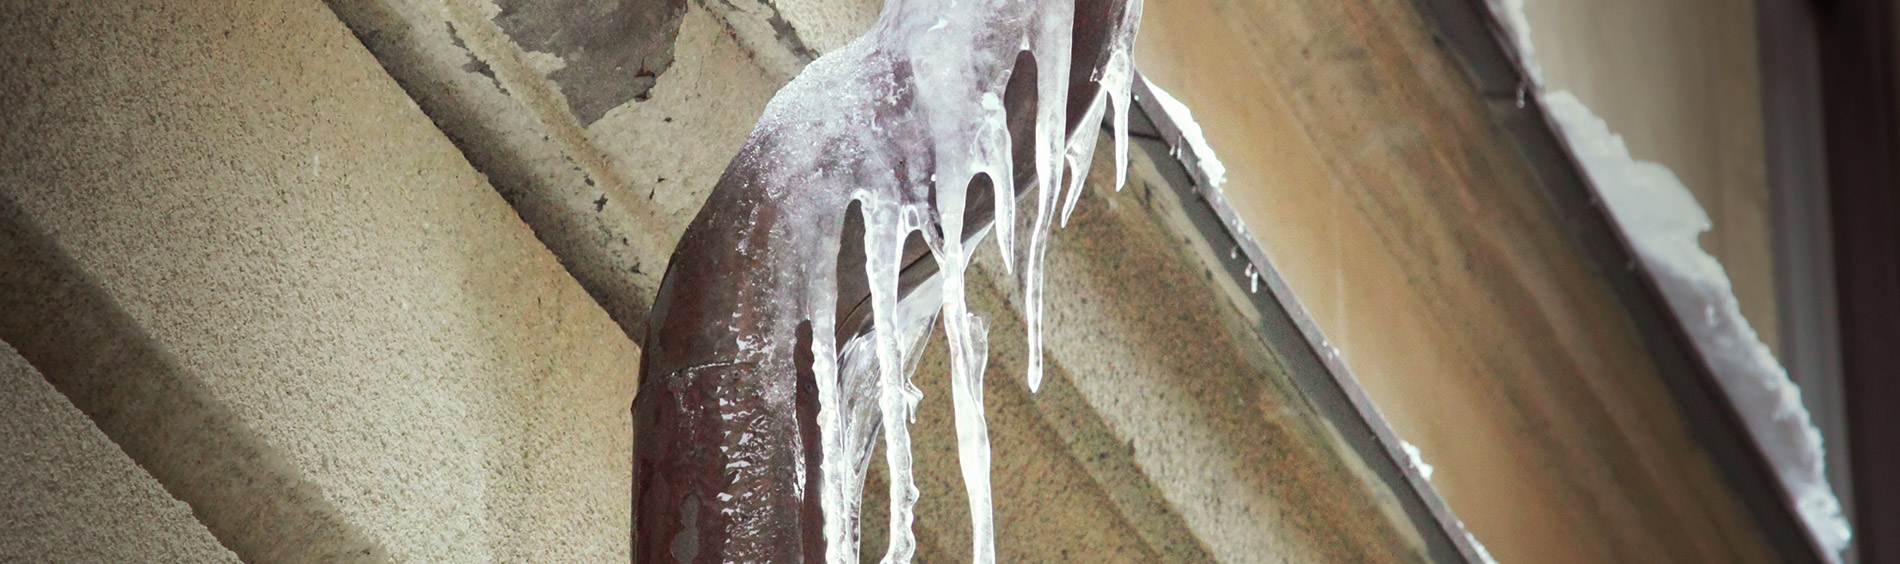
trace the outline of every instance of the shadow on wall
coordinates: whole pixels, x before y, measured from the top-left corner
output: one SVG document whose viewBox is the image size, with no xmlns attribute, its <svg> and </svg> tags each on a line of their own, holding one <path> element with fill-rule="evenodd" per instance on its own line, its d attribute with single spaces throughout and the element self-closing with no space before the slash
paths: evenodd
<svg viewBox="0 0 1900 564">
<path fill-rule="evenodd" d="M 160 481 L 171 495 L 192 506 L 195 517 L 209 528 L 220 543 L 248 562 L 387 562 L 387 551 L 350 524 L 301 473 L 218 403 L 167 354 L 8 198 L 0 194 L 0 339 L 10 344 L 137 463 Z"/>
</svg>

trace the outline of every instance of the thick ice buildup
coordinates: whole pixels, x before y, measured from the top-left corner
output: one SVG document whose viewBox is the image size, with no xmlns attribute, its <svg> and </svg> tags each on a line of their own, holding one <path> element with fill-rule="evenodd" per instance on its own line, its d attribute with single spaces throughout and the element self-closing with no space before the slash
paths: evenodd
<svg viewBox="0 0 1900 564">
<path fill-rule="evenodd" d="M 1042 367 L 1041 335 L 1042 261 L 1057 214 L 1067 217 L 1081 189 L 1103 115 L 1114 123 L 1118 183 L 1125 167 L 1134 39 L 1142 1 L 1133 0 L 1111 30 L 1105 64 L 1093 77 L 1102 86 L 1073 140 L 1066 133 L 1075 4 L 1005 0 L 891 0 L 867 35 L 815 61 L 771 100 L 747 147 L 770 147 L 742 153 L 733 168 L 758 171 L 758 196 L 783 203 L 777 218 L 824 226 L 817 241 L 793 228 L 770 233 L 768 244 L 789 254 L 759 257 L 765 277 L 800 297 L 794 318 L 811 321 L 813 369 L 818 390 L 823 479 L 819 483 L 828 559 L 832 562 L 857 562 L 861 489 L 875 438 L 882 432 L 890 478 L 890 544 L 884 562 L 905 563 L 913 557 L 912 506 L 916 500 L 908 428 L 921 394 L 910 379 L 920 345 L 935 320 L 941 319 L 949 341 L 951 390 L 962 471 L 970 506 L 974 561 L 994 562 L 988 440 L 981 393 L 988 339 L 984 322 L 966 306 L 965 275 L 976 240 L 965 241 L 966 187 L 981 175 L 995 180 L 994 230 L 1007 262 L 1015 256 L 1016 196 L 1005 90 L 1021 52 L 1034 59 L 1034 218 L 1022 270 L 1030 387 L 1039 386 Z M 873 324 L 870 336 L 837 344 L 837 265 L 845 208 L 859 204 Z M 904 244 L 913 233 L 921 235 L 939 266 L 939 277 L 906 295 L 899 295 Z M 786 197 L 786 186 L 809 192 L 810 197 Z"/>
</svg>

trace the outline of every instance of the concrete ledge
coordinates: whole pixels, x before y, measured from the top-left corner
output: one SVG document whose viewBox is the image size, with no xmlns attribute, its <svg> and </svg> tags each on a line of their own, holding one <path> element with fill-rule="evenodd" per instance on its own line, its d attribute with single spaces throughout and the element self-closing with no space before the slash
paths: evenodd
<svg viewBox="0 0 1900 564">
<path fill-rule="evenodd" d="M 1335 445 L 1324 421 L 1292 386 L 1275 352 L 1254 331 L 1252 320 L 1229 301 L 1226 277 L 1212 275 L 1188 238 L 1165 223 L 1173 212 L 1146 153 L 1135 150 L 1127 188 L 1115 193 L 1110 167 L 1094 169 L 1069 226 L 1055 231 L 1049 252 L 1045 339 L 1051 369 L 1044 392 L 1033 396 L 1043 418 L 1081 438 L 1096 425 L 1126 447 L 1122 452 L 1089 454 L 1088 442 L 1076 440 L 1072 446 L 1126 514 L 1140 516 L 1138 529 L 1157 546 L 1174 553 L 1194 554 L 1165 535 L 1188 530 L 1214 562 L 1251 562 L 1268 553 L 1294 562 L 1404 562 L 1422 558 L 1417 534 L 1391 508 L 1390 494 L 1371 484 L 1349 452 Z M 1020 298 L 1010 277 L 986 260 L 972 299 L 991 321 L 991 386 L 1022 388 Z M 1145 515 L 1141 508 L 1159 503 L 1173 515 Z M 1097 163 L 1113 162 L 1106 145 L 1098 147 Z M 1115 470 L 1120 464 L 1138 470 L 1138 480 Z"/>
<path fill-rule="evenodd" d="M 237 556 L 224 548 L 192 515 L 191 508 L 176 499 L 128 457 L 9 346 L 0 343 L 0 453 L 0 516 L 0 561 L 61 563 L 118 562 L 237 563 Z"/>
<path fill-rule="evenodd" d="M 536 38 L 518 37 L 498 21 L 527 17 L 556 20 L 572 17 L 576 5 L 552 3 L 515 6 L 510 14 L 485 0 L 330 0 L 330 5 L 439 127 L 508 200 L 595 300 L 631 335 L 644 335 L 645 317 L 672 248 L 773 92 L 801 68 L 804 61 L 794 58 L 766 59 L 740 45 L 731 24 L 697 1 L 687 4 L 676 28 L 635 30 L 661 37 L 635 37 L 641 42 L 672 42 L 672 60 L 642 96 L 585 119 L 575 114 L 554 73 L 567 71 L 569 62 L 556 53 L 535 51 Z M 563 75 L 570 82 L 622 80 L 604 71 L 591 75 Z M 623 9 L 646 9 L 665 0 L 640 0 Z M 731 5 L 714 1 L 713 9 L 732 11 Z M 744 29 L 771 29 L 763 21 Z"/>
<path fill-rule="evenodd" d="M 314 1 L 246 5 L 177 1 L 12 4 L 0 9 L 0 87 L 9 103 L 0 116 L 0 224 L 0 331 L 112 439 L 193 509 L 237 556 L 255 562 L 433 561 L 626 560 L 630 405 L 638 351 L 326 7 Z"/>
</svg>

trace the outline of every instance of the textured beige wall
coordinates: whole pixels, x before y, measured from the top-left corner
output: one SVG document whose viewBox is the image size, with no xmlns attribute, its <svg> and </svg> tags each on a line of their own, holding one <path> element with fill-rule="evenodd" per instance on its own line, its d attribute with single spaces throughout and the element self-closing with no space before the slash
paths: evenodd
<svg viewBox="0 0 1900 564">
<path fill-rule="evenodd" d="M 1692 191 L 1713 220 L 1713 228 L 1702 237 L 1702 246 L 1725 265 L 1744 313 L 1770 348 L 1780 353 L 1769 195 L 1767 188 L 1754 1 L 1750 0 L 1525 0 L 1537 57 L 1545 73 L 1547 91 L 1570 90 L 1628 141 L 1633 157 L 1668 165 Z"/>
<path fill-rule="evenodd" d="M 194 0 L 147 1 L 6 3 L 0 10 L 0 139 L 0 211 L 7 212 L 0 333 L 169 489 L 192 506 L 227 547 L 251 562 L 431 561 L 626 561 L 629 510 L 630 405 L 638 351 L 323 3 L 314 0 L 239 4 Z"/>
<path fill-rule="evenodd" d="M 0 533 L 0 562 L 77 563 L 112 562 L 237 563 L 237 557 L 225 548 L 194 518 L 190 508 L 167 493 L 159 483 L 138 466 L 10 347 L 0 342 L 0 454 Z"/>
</svg>

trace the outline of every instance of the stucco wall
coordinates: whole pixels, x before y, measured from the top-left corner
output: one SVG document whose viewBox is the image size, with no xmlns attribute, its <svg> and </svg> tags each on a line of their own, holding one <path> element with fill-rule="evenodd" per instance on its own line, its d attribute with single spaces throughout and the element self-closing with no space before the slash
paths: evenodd
<svg viewBox="0 0 1900 564">
<path fill-rule="evenodd" d="M 10 347 L 0 342 L 0 454 L 0 532 L 0 561 L 57 563 L 126 562 L 229 563 L 239 562 L 193 517 L 191 508 L 170 495 Z"/>
<path fill-rule="evenodd" d="M 239 556 L 252 562 L 527 561 L 553 554 L 570 561 L 626 561 L 629 514 L 630 406 L 638 351 L 324 4 L 312 1 L 241 4 L 188 0 L 9 3 L 0 8 L 0 88 L 9 104 L 0 112 L 0 265 L 0 337 L 13 344 L 111 438 L 182 500 Z"/>
</svg>

